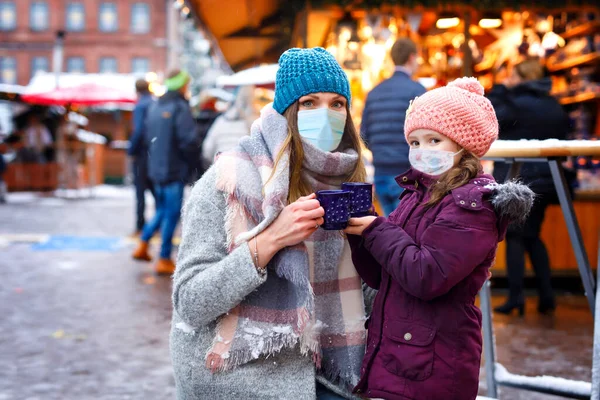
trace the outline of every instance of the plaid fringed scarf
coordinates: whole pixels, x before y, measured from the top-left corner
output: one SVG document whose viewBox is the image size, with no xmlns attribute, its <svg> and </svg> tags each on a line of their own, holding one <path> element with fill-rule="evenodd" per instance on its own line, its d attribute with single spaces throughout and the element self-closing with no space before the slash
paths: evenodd
<svg viewBox="0 0 600 400">
<path fill-rule="evenodd" d="M 320 372 L 329 379 L 353 386 L 358 382 L 366 337 L 364 305 L 360 279 L 353 265 L 349 245 L 340 232 L 318 229 L 310 239 L 296 246 L 281 250 L 269 264 L 267 281 L 218 321 L 216 337 L 206 356 L 206 366 L 214 372 L 225 371 L 263 356 L 268 357 L 286 347 L 292 348 L 298 345 L 302 354 L 311 356 Z M 265 186 L 273 168 L 273 159 L 277 155 L 288 132 L 286 119 L 267 105 L 252 127 L 251 136 L 244 138 L 235 150 L 220 155 L 216 163 L 217 188 L 227 196 L 226 228 L 229 252 L 247 242 L 270 225 L 286 205 L 289 186 L 289 153 L 283 157 L 272 180 Z M 358 155 L 353 149 L 334 153 L 324 152 L 308 144 L 304 144 L 305 159 L 304 166 L 305 175 L 315 191 L 338 188 L 357 163 Z"/>
</svg>

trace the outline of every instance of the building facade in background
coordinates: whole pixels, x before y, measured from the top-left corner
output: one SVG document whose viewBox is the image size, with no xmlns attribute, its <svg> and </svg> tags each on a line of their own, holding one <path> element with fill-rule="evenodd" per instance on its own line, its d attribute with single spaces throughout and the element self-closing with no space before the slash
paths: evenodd
<svg viewBox="0 0 600 400">
<path fill-rule="evenodd" d="M 52 71 L 52 60 L 53 46 L 58 31 L 65 31 L 63 72 L 88 73 L 136 73 L 141 75 L 151 71 L 160 75 L 165 74 L 168 66 L 168 25 L 174 20 L 168 17 L 172 12 L 173 0 L 0 0 L 0 83 L 26 85 L 37 71 Z"/>
</svg>

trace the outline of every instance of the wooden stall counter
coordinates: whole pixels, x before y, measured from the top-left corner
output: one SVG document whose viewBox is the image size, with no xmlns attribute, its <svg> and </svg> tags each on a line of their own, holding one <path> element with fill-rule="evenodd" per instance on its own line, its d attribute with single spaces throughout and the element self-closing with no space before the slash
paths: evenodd
<svg viewBox="0 0 600 400">
<path fill-rule="evenodd" d="M 12 163 L 8 164 L 4 176 L 4 180 L 7 186 L 8 192 L 27 191 L 54 191 L 58 186 L 58 179 L 60 167 L 57 162 L 43 164 L 39 163 Z"/>
<path fill-rule="evenodd" d="M 600 157 L 600 140 L 567 140 L 549 139 L 544 141 L 534 140 L 527 140 L 511 141 L 497 140 L 486 154 L 485 158 L 534 158 L 557 157 L 582 156 Z"/>
<path fill-rule="evenodd" d="M 66 166 L 64 158 L 60 154 L 68 153 L 77 155 L 75 168 L 76 182 L 73 182 L 73 188 L 90 187 L 103 183 L 104 175 L 104 156 L 105 140 L 102 136 L 80 129 L 77 134 L 77 139 L 64 144 L 62 148 L 60 144 L 54 146 L 57 153 L 56 161 L 49 163 L 32 163 L 12 162 L 8 164 L 4 178 L 9 192 L 22 191 L 53 191 L 61 187 L 61 174 L 65 173 Z"/>
</svg>

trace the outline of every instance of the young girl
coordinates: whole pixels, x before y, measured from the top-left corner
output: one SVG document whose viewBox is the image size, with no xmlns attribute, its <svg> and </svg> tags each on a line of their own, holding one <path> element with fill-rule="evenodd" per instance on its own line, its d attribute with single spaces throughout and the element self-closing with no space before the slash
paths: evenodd
<svg viewBox="0 0 600 400">
<path fill-rule="evenodd" d="M 533 194 L 526 186 L 515 183 L 497 185 L 491 176 L 483 174 L 479 158 L 485 154 L 498 135 L 498 123 L 492 106 L 484 96 L 483 87 L 473 78 L 461 78 L 444 87 L 433 90 L 415 99 L 408 109 L 405 124 L 405 137 L 410 146 L 411 169 L 395 179 L 404 190 L 399 207 L 387 218 L 368 217 L 352 219 L 346 231 L 352 247 L 354 264 L 364 281 L 370 286 L 379 290 L 368 325 L 367 347 L 356 392 L 369 398 L 431 400 L 476 399 L 482 347 L 481 328 L 481 312 L 475 305 L 475 297 L 488 276 L 488 270 L 494 261 L 498 242 L 503 240 L 508 222 L 526 216 L 532 204 Z"/>
</svg>

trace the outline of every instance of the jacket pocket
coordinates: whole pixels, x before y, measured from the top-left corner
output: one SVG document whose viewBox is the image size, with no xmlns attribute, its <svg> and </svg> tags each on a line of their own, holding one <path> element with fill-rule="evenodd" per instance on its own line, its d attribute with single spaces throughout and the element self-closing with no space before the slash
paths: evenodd
<svg viewBox="0 0 600 400">
<path fill-rule="evenodd" d="M 384 366 L 389 372 L 401 377 L 416 381 L 421 381 L 430 377 L 432 373 L 434 357 L 434 340 L 436 333 L 435 327 L 409 320 L 389 320 L 384 328 L 382 348 L 382 359 Z"/>
</svg>

